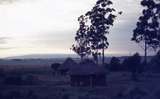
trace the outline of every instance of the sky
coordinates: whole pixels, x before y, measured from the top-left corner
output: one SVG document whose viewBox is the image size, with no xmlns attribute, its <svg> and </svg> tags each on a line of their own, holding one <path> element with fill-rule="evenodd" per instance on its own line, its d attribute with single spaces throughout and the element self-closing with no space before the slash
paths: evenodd
<svg viewBox="0 0 160 99">
<path fill-rule="evenodd" d="M 78 23 L 77 18 L 81 15 L 92 9 L 97 0 L 9 0 L 11 3 L 3 2 L 7 0 L 1 0 L 0 3 L 0 57 L 5 57 L 21 55 L 34 54 L 56 54 L 60 53 L 67 54 L 73 54 L 74 52 L 70 49 L 74 41 L 74 37 L 77 30 L 79 26 Z M 140 5 L 140 0 L 113 0 L 114 6 L 118 11 L 123 11 L 123 14 L 116 19 L 114 26 L 110 29 L 110 33 L 107 37 L 110 44 L 108 49 L 104 52 L 107 54 L 118 55 L 130 55 L 136 52 L 143 53 L 143 51 L 140 46 L 131 41 L 132 33 L 133 29 L 136 27 L 136 23 L 138 18 L 141 14 L 142 7 Z"/>
</svg>

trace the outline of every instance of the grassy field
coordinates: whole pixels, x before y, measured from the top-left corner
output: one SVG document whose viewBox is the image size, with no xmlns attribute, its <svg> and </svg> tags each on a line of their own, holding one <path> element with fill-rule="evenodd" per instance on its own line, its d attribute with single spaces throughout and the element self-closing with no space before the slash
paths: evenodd
<svg viewBox="0 0 160 99">
<path fill-rule="evenodd" d="M 14 70 L 8 72 L 8 76 L 10 72 L 10 74 L 23 75 L 31 75 L 35 77 L 37 79 L 34 79 L 34 84 L 30 85 L 31 84 L 23 85 L 11 85 L 1 84 L 0 89 L 0 96 L 4 97 L 0 99 L 122 99 L 131 99 L 131 92 L 134 90 L 138 90 L 139 94 L 135 93 L 134 97 L 142 97 L 140 98 L 132 98 L 135 99 L 159 99 L 160 88 L 159 84 L 160 80 L 160 74 L 158 73 L 144 73 L 140 75 L 139 76 L 139 81 L 135 82 L 131 80 L 131 73 L 127 72 L 111 72 L 107 74 L 107 79 L 106 77 L 107 85 L 108 86 L 100 87 L 93 87 L 95 88 L 87 87 L 71 87 L 69 82 L 70 80 L 69 76 L 53 76 L 52 74 L 52 70 L 48 68 L 35 69 L 27 68 L 29 69 L 24 69 L 24 72 L 22 69 Z M 140 92 L 144 93 L 144 96 L 142 93 L 142 96 Z"/>
</svg>

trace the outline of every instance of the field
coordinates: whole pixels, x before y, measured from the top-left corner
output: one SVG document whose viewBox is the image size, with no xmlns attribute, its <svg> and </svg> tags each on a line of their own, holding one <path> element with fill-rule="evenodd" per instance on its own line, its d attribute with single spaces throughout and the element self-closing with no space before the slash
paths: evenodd
<svg viewBox="0 0 160 99">
<path fill-rule="evenodd" d="M 153 73 L 145 72 L 141 74 L 137 75 L 139 80 L 135 82 L 131 78 L 131 73 L 129 72 L 108 72 L 106 77 L 107 85 L 103 87 L 74 87 L 70 86 L 70 78 L 68 75 L 64 76 L 60 75 L 53 75 L 53 71 L 50 66 L 51 65 L 45 65 L 47 66 L 34 67 L 30 66 L 26 67 L 26 66 L 14 68 L 13 67 L 9 69 L 5 69 L 4 74 L 5 72 L 5 77 L 1 76 L 0 95 L 0 99 L 159 99 L 160 97 L 160 88 L 159 84 L 160 80 L 160 74 L 158 73 Z M 23 83 L 13 84 L 7 84 L 5 81 L 8 76 L 9 77 L 16 77 L 14 76 L 22 77 L 23 80 L 19 80 Z M 8 79 L 6 80 L 12 81 L 16 79 L 14 79 Z"/>
</svg>

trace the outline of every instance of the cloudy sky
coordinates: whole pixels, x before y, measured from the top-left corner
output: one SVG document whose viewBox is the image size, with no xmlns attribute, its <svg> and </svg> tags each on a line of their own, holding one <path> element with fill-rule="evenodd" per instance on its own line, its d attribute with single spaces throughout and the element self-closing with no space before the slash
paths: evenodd
<svg viewBox="0 0 160 99">
<path fill-rule="evenodd" d="M 6 57 L 11 56 L 31 54 L 62 53 L 71 54 L 73 53 L 70 49 L 74 41 L 74 37 L 77 29 L 78 29 L 78 25 L 77 18 L 78 17 L 83 14 L 90 10 L 95 4 L 96 0 L 16 0 L 12 3 L 2 2 L 0 5 L 0 57 Z M 113 0 L 115 6 L 118 11 L 123 11 L 123 15 L 119 16 L 115 23 L 114 27 L 112 27 L 108 36 L 109 41 L 110 45 L 108 49 L 106 50 L 106 54 L 128 55 L 132 54 L 136 52 L 142 52 L 141 48 L 134 43 L 130 41 L 132 35 L 132 31 L 135 27 L 136 22 L 138 18 L 141 13 L 141 7 L 139 4 L 140 0 Z"/>
</svg>

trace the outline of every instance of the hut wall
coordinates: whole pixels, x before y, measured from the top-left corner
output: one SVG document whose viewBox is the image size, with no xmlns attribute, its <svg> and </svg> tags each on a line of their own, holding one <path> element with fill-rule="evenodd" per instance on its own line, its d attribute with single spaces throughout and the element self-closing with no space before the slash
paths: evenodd
<svg viewBox="0 0 160 99">
<path fill-rule="evenodd" d="M 78 87 L 83 86 L 92 86 L 90 87 L 98 86 L 105 86 L 106 84 L 106 76 L 104 75 L 71 75 L 71 79 L 70 77 L 71 81 L 70 79 L 71 83 L 70 81 L 72 87 L 73 86 L 78 86 L 76 87 L 80 86 Z"/>
<path fill-rule="evenodd" d="M 90 86 L 90 80 L 89 82 L 90 76 L 80 75 L 72 75 L 71 78 L 71 86 Z"/>
</svg>

